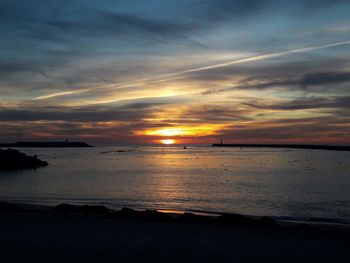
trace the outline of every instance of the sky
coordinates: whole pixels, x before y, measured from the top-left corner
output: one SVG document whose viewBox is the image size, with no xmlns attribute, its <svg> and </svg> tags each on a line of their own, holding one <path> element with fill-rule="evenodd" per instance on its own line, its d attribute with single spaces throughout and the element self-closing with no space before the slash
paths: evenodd
<svg viewBox="0 0 350 263">
<path fill-rule="evenodd" d="M 296 0 L 292 1 L 262 0 L 53 0 L 0 0 L 0 142 L 10 142 L 29 140 L 51 141 L 64 139 L 85 141 L 97 145 L 144 144 L 175 143 L 180 144 L 210 144 L 222 140 L 226 143 L 305 143 L 350 144 L 350 2 L 346 0 Z"/>
</svg>

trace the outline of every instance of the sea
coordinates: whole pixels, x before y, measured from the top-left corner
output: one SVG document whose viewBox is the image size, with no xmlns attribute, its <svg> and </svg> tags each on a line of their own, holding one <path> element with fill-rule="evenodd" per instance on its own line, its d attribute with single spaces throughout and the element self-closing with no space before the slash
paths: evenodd
<svg viewBox="0 0 350 263">
<path fill-rule="evenodd" d="M 50 166 L 37 169 L 7 172 L 0 172 L 0 201 L 5 201 L 45 205 L 55 205 L 63 203 L 78 204 L 103 205 L 116 209 L 126 207 L 137 209 L 150 209 L 213 213 L 236 213 L 248 215 L 281 217 L 350 220 L 350 152 L 319 150 L 264 148 L 204 147 L 163 147 L 105 147 L 83 148 L 22 148 L 18 150 L 31 155 L 37 154 L 40 159 L 48 161 Z"/>
</svg>

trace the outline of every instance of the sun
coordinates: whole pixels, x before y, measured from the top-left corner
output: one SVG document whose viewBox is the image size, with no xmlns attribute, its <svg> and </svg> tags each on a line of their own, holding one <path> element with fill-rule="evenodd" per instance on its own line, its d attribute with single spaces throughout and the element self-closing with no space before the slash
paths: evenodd
<svg viewBox="0 0 350 263">
<path fill-rule="evenodd" d="M 164 139 L 159 141 L 161 142 L 161 143 L 166 145 L 170 145 L 175 143 L 176 141 L 173 139 Z"/>
<path fill-rule="evenodd" d="M 151 131 L 146 132 L 146 134 L 151 135 L 153 135 L 168 136 L 166 137 L 170 136 L 170 137 L 174 136 L 185 135 L 186 131 L 186 130 L 179 128 L 173 128 L 169 129 L 163 129 Z"/>
</svg>

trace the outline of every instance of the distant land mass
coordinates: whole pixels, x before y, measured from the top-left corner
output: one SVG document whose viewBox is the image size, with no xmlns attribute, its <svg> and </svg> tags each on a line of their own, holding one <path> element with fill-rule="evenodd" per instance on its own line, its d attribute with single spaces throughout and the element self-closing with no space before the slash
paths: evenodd
<svg viewBox="0 0 350 263">
<path fill-rule="evenodd" d="M 61 142 L 26 142 L 6 143 L 0 143 L 0 147 L 11 147 L 15 148 L 28 147 L 33 148 L 50 147 L 54 148 L 55 147 L 62 147 L 60 148 L 67 147 L 80 147 L 78 148 L 85 147 L 94 147 L 84 142 L 75 142 L 63 141 Z"/>
<path fill-rule="evenodd" d="M 346 151 L 350 151 L 350 146 L 341 146 L 321 145 L 300 144 L 225 144 L 219 143 L 221 144 L 214 144 L 211 146 L 218 147 L 240 147 L 245 148 L 249 147 L 256 148 L 284 148 L 303 149 L 312 149 L 329 150 Z"/>
</svg>

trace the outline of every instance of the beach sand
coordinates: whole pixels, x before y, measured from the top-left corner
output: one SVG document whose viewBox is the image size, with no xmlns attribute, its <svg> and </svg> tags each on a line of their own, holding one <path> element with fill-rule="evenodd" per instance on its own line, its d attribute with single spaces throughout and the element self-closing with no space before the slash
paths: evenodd
<svg viewBox="0 0 350 263">
<path fill-rule="evenodd" d="M 35 206 L 7 206 L 3 204 L 0 208 L 0 262 L 129 262 L 306 262 L 350 262 L 350 234 L 349 229 L 340 227 L 312 227 L 291 225 L 282 227 L 268 224 L 221 223 L 214 221 L 188 215 L 181 220 L 175 219 L 177 215 L 173 216 L 169 219 L 161 217 L 143 216 L 115 217 L 100 211 L 88 213 L 73 208 L 57 210 L 52 208 Z"/>
</svg>

